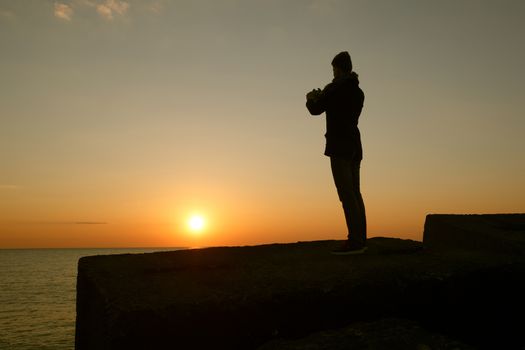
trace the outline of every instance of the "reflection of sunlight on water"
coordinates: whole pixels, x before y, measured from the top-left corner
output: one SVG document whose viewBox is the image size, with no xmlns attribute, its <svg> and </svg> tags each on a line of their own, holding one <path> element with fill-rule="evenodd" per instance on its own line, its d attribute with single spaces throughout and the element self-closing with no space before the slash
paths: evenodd
<svg viewBox="0 0 525 350">
<path fill-rule="evenodd" d="M 78 259 L 83 256 L 131 253 L 141 253 L 157 251 L 177 250 L 177 248 L 139 248 L 135 249 L 0 249 L 0 279 L 1 283 L 0 296 L 0 349 L 14 349 L 18 350 L 33 349 L 51 349 L 62 350 L 74 348 L 76 281 Z"/>
</svg>

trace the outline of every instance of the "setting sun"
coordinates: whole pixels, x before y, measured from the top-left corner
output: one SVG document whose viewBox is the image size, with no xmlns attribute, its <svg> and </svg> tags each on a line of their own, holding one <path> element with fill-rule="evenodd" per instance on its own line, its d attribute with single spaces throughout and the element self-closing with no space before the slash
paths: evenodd
<svg viewBox="0 0 525 350">
<path fill-rule="evenodd" d="M 188 226 L 191 231 L 195 233 L 201 232 L 204 229 L 205 225 L 205 219 L 200 215 L 193 215 L 189 218 L 188 222 Z"/>
</svg>

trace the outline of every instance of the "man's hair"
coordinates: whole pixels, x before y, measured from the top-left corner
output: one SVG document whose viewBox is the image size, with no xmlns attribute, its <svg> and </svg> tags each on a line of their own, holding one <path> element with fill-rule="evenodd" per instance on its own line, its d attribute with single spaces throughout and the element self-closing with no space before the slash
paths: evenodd
<svg viewBox="0 0 525 350">
<path fill-rule="evenodd" d="M 352 68 L 352 63 L 351 58 L 348 52 L 344 51 L 339 53 L 333 58 L 332 62 L 332 66 L 337 67 L 343 70 L 344 71 L 351 72 L 353 67 Z"/>
</svg>

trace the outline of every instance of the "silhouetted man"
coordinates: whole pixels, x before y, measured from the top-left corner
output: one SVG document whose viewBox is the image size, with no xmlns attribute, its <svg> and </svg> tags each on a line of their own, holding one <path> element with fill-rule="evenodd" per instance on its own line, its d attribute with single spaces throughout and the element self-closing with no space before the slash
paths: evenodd
<svg viewBox="0 0 525 350">
<path fill-rule="evenodd" d="M 326 146 L 324 154 L 330 158 L 332 172 L 338 195 L 343 207 L 348 231 L 348 238 L 340 248 L 333 251 L 333 254 L 346 255 L 363 253 L 366 249 L 366 219 L 365 208 L 360 189 L 360 163 L 362 159 L 362 148 L 358 120 L 364 103 L 364 94 L 359 85 L 358 75 L 352 71 L 352 64 L 350 55 L 346 51 L 338 54 L 333 58 L 332 63 L 334 80 L 322 90 L 316 88 L 306 95 L 307 100 L 306 107 L 312 115 L 319 115 L 326 112 Z"/>
</svg>

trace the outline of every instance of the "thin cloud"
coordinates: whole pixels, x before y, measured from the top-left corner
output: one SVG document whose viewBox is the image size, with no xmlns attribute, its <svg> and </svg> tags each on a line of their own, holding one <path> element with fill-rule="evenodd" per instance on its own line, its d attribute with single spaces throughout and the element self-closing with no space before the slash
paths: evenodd
<svg viewBox="0 0 525 350">
<path fill-rule="evenodd" d="M 113 20 L 115 14 L 122 16 L 128 11 L 129 7 L 129 3 L 124 1 L 116 0 L 106 0 L 101 4 L 97 4 L 96 9 L 100 16 L 108 20 Z"/>
<path fill-rule="evenodd" d="M 57 2 L 55 2 L 54 5 L 54 14 L 57 18 L 68 21 L 71 21 L 73 14 L 73 8 L 69 5 Z"/>
<path fill-rule="evenodd" d="M 161 14 L 164 8 L 164 2 L 162 1 L 155 1 L 149 5 L 149 11 L 154 13 L 157 14 Z"/>
<path fill-rule="evenodd" d="M 129 2 L 121 0 L 73 0 L 68 4 L 60 2 L 54 2 L 54 16 L 62 20 L 71 21 L 73 16 L 76 11 L 82 12 L 82 10 L 88 8 L 93 9 L 97 12 L 99 16 L 107 20 L 112 20 L 117 16 L 125 16 L 130 7 Z"/>
<path fill-rule="evenodd" d="M 108 224 L 107 222 L 93 221 L 43 221 L 39 222 L 33 222 L 39 224 L 58 225 L 104 225 Z"/>
<path fill-rule="evenodd" d="M 54 225 L 52 226 L 59 225 L 57 226 L 64 225 L 68 225 L 66 226 L 73 225 L 106 225 L 110 224 L 108 222 L 98 221 L 51 221 L 29 220 L 25 220 L 23 221 L 7 221 L 7 222 L 12 224 L 27 225 Z"/>
<path fill-rule="evenodd" d="M 79 222 L 75 222 L 72 224 L 79 225 L 105 225 L 108 223 L 104 222 L 87 221 L 77 221 Z"/>
</svg>

